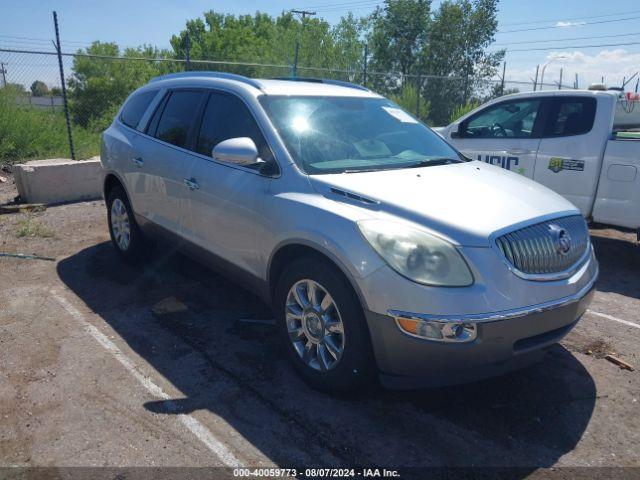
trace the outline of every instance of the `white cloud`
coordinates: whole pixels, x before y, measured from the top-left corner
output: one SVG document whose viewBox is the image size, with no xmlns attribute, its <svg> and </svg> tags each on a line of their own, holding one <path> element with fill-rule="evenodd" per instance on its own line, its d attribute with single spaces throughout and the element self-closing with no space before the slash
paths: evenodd
<svg viewBox="0 0 640 480">
<path fill-rule="evenodd" d="M 566 27 L 577 26 L 581 26 L 586 24 L 586 22 L 582 21 L 575 22 L 567 21 L 559 21 L 554 25 L 557 27 Z"/>
<path fill-rule="evenodd" d="M 624 49 L 616 49 L 612 50 L 603 50 L 592 55 L 581 51 L 556 51 L 548 53 L 544 59 L 530 61 L 540 64 L 540 71 L 543 65 L 555 58 L 546 68 L 544 80 L 545 84 L 558 82 L 561 67 L 563 71 L 563 85 L 572 86 L 577 72 L 580 88 L 585 88 L 592 83 L 600 83 L 603 76 L 605 83 L 609 86 L 621 86 L 623 78 L 629 78 L 639 70 L 640 60 L 640 53 L 631 53 Z M 509 62 L 507 58 L 507 80 L 530 81 L 535 75 L 535 65 L 524 69 L 509 69 Z M 637 78 L 627 85 L 627 89 L 634 89 Z M 525 85 L 517 87 L 523 90 L 529 89 Z M 552 87 L 544 86 L 548 89 Z"/>
</svg>

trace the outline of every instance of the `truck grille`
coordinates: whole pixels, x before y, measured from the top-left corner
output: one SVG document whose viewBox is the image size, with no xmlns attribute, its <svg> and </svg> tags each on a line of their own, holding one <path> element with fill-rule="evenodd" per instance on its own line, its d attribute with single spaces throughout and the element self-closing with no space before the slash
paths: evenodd
<svg viewBox="0 0 640 480">
<path fill-rule="evenodd" d="M 496 238 L 497 246 L 511 264 L 519 271 L 526 274 L 537 275 L 552 274 L 568 270 L 582 258 L 590 244 L 588 228 L 584 219 L 579 215 L 575 215 L 546 221 L 526 227 Z"/>
</svg>

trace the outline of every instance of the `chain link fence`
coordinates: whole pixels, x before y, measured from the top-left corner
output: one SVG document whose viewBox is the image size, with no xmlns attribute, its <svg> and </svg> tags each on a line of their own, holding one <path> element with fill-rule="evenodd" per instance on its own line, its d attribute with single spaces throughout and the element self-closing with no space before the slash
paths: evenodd
<svg viewBox="0 0 640 480">
<path fill-rule="evenodd" d="M 71 157 L 77 159 L 88 158 L 99 154 L 100 133 L 108 127 L 124 99 L 134 90 L 158 75 L 189 70 L 221 71 L 256 78 L 292 77 L 292 65 L 265 64 L 257 62 L 232 62 L 132 57 L 115 57 L 74 53 L 61 53 L 61 66 L 56 51 L 35 51 L 0 49 L 0 165 L 34 158 Z M 474 78 L 444 77 L 429 75 L 401 75 L 394 73 L 349 70 L 311 67 L 300 65 L 296 67 L 298 77 L 335 79 L 361 84 L 391 99 L 428 124 L 436 126 L 445 125 L 478 104 L 479 99 L 485 99 L 523 86 L 513 82 L 498 80 L 486 80 L 482 82 Z M 60 66 L 63 70 L 71 135 L 68 135 Z"/>
</svg>

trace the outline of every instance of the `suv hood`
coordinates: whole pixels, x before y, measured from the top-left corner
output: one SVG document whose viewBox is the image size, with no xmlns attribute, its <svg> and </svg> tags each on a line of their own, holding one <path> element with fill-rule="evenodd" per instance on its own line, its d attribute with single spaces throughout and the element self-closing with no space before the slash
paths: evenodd
<svg viewBox="0 0 640 480">
<path fill-rule="evenodd" d="M 518 224 L 547 216 L 573 214 L 580 212 L 570 202 L 549 189 L 522 176 L 482 162 L 473 161 L 457 164 L 382 171 L 308 176 L 312 186 L 320 193 L 338 201 L 345 201 L 367 207 L 369 211 L 390 214 L 422 225 L 447 237 L 455 243 L 465 246 L 490 246 L 489 238 L 494 232 L 511 227 L 518 228 Z M 349 196 L 336 194 L 332 189 L 345 191 Z M 379 203 L 366 202 L 367 198 Z"/>
</svg>

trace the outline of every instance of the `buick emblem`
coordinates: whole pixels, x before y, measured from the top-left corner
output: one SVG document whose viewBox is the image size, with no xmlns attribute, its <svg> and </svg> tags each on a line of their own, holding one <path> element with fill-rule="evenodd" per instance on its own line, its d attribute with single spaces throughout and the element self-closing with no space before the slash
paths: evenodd
<svg viewBox="0 0 640 480">
<path fill-rule="evenodd" d="M 567 255 L 571 248 L 571 238 L 568 232 L 563 228 L 557 225 L 551 224 L 549 228 L 552 238 L 554 247 L 557 253 L 561 255 Z"/>
</svg>

